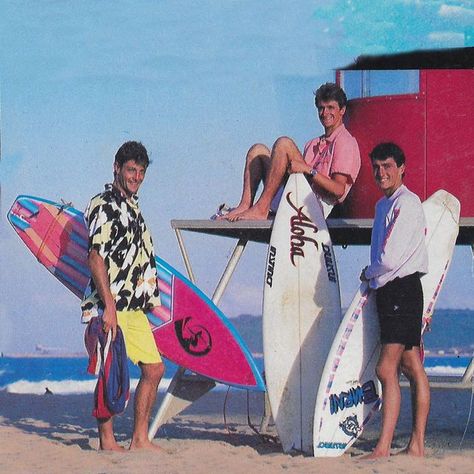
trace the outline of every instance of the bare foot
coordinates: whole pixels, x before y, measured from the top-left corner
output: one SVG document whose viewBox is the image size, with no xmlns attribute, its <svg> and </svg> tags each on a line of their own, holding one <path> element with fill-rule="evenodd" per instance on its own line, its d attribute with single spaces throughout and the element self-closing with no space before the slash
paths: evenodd
<svg viewBox="0 0 474 474">
<path fill-rule="evenodd" d="M 232 218 L 229 218 L 229 215 L 225 216 L 228 220 L 232 221 L 243 220 L 266 220 L 268 217 L 269 211 L 268 209 L 260 210 L 257 206 L 253 206 L 247 210 L 237 215 Z"/>
<path fill-rule="evenodd" d="M 374 450 L 373 452 L 359 457 L 356 459 L 361 460 L 372 460 L 384 458 L 388 458 L 390 455 L 390 453 L 388 453 L 377 451 Z"/>
<path fill-rule="evenodd" d="M 228 212 L 228 213 L 218 217 L 217 218 L 216 220 L 228 220 L 233 221 L 236 216 L 237 216 L 248 209 L 249 209 L 249 207 L 244 205 L 240 205 L 235 208 Z"/>
<path fill-rule="evenodd" d="M 424 457 L 424 450 L 421 450 L 421 451 L 412 447 L 407 447 L 394 454 L 395 455 L 404 455 L 416 457 Z"/>
<path fill-rule="evenodd" d="M 133 441 L 132 442 L 129 449 L 132 450 L 146 450 L 158 452 L 163 453 L 164 451 L 162 448 L 148 440 L 147 440 L 143 442 Z"/>
<path fill-rule="evenodd" d="M 100 451 L 107 451 L 124 452 L 127 450 L 122 446 L 115 442 L 110 442 L 112 443 L 100 443 L 99 450 Z"/>
</svg>

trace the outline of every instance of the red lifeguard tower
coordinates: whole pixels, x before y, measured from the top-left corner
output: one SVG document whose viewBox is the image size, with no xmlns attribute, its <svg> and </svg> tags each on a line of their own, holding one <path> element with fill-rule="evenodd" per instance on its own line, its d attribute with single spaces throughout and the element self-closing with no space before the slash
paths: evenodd
<svg viewBox="0 0 474 474">
<path fill-rule="evenodd" d="M 474 176 L 474 48 L 461 48 L 456 49 L 416 52 L 385 56 L 361 56 L 353 64 L 336 71 L 336 80 L 345 90 L 349 100 L 346 115 L 346 126 L 356 138 L 360 148 L 362 163 L 360 174 L 341 212 L 341 217 L 358 219 L 373 217 L 374 206 L 380 194 L 375 187 L 368 153 L 380 142 L 393 141 L 404 150 L 408 165 L 404 183 L 423 200 L 439 189 L 446 189 L 461 201 L 461 217 L 474 218 L 473 184 Z M 462 226 L 469 223 L 463 218 Z"/>
</svg>

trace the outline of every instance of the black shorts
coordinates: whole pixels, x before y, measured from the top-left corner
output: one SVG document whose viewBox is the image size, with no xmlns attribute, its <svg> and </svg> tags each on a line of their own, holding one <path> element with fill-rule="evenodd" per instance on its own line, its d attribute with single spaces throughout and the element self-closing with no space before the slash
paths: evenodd
<svg viewBox="0 0 474 474">
<path fill-rule="evenodd" d="M 402 278 L 396 278 L 380 288 L 376 289 L 376 300 L 382 344 L 393 343 L 404 344 L 406 349 L 410 349 L 414 346 L 420 346 L 423 308 L 423 293 L 419 273 L 415 273 Z"/>
</svg>

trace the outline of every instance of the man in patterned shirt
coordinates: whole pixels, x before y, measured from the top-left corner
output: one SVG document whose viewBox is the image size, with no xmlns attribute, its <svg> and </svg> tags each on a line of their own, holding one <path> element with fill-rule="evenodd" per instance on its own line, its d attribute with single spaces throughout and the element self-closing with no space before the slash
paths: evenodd
<svg viewBox="0 0 474 474">
<path fill-rule="evenodd" d="M 92 276 L 90 287 L 82 303 L 82 320 L 86 323 L 93 317 L 102 316 L 104 332 L 112 331 L 113 340 L 119 324 L 123 334 L 128 357 L 141 368 L 141 377 L 135 393 L 134 409 L 135 417 L 133 435 L 129 449 L 160 449 L 148 439 L 148 423 L 159 383 L 164 372 L 164 366 L 154 340 L 145 312 L 160 304 L 160 300 L 156 277 L 156 267 L 152 239 L 139 209 L 137 193 L 144 179 L 149 162 L 147 151 L 140 142 L 131 141 L 123 144 L 116 153 L 114 165 L 114 183 L 105 185 L 105 191 L 91 199 L 85 215 L 89 229 L 89 255 L 88 260 Z M 113 430 L 113 418 L 98 419 L 100 450 L 124 450 L 116 441 Z"/>
</svg>

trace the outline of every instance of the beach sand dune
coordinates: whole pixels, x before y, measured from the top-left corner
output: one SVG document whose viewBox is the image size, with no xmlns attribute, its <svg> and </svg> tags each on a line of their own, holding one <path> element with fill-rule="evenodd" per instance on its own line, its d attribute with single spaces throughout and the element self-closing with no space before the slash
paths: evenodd
<svg viewBox="0 0 474 474">
<path fill-rule="evenodd" d="M 247 392 L 232 389 L 226 398 L 226 391 L 212 391 L 159 430 L 155 442 L 164 449 L 161 455 L 145 452 L 107 453 L 97 452 L 97 428 L 91 413 L 92 395 L 28 395 L 0 392 L 0 473 L 117 473 L 144 472 L 149 469 L 161 473 L 192 473 L 196 474 L 214 472 L 239 473 L 296 472 L 300 473 L 331 472 L 391 473 L 395 472 L 418 473 L 472 473 L 474 469 L 474 419 L 469 422 L 463 442 L 460 446 L 468 417 L 471 398 L 471 391 L 432 390 L 432 407 L 427 434 L 427 457 L 421 460 L 399 455 L 373 462 L 358 461 L 356 456 L 370 451 L 374 447 L 379 427 L 379 417 L 367 429 L 362 438 L 343 457 L 316 459 L 296 453 L 288 454 L 283 453 L 277 439 L 274 427 L 270 425 L 266 436 L 258 436 L 247 423 L 247 404 L 251 415 L 251 423 L 258 428 L 263 412 L 263 395 L 253 393 L 247 398 Z M 403 448 L 408 440 L 410 428 L 409 392 L 404 388 L 402 411 L 393 450 Z M 131 434 L 133 409 L 129 406 L 125 414 L 116 419 L 117 440 L 126 447 Z"/>
</svg>

